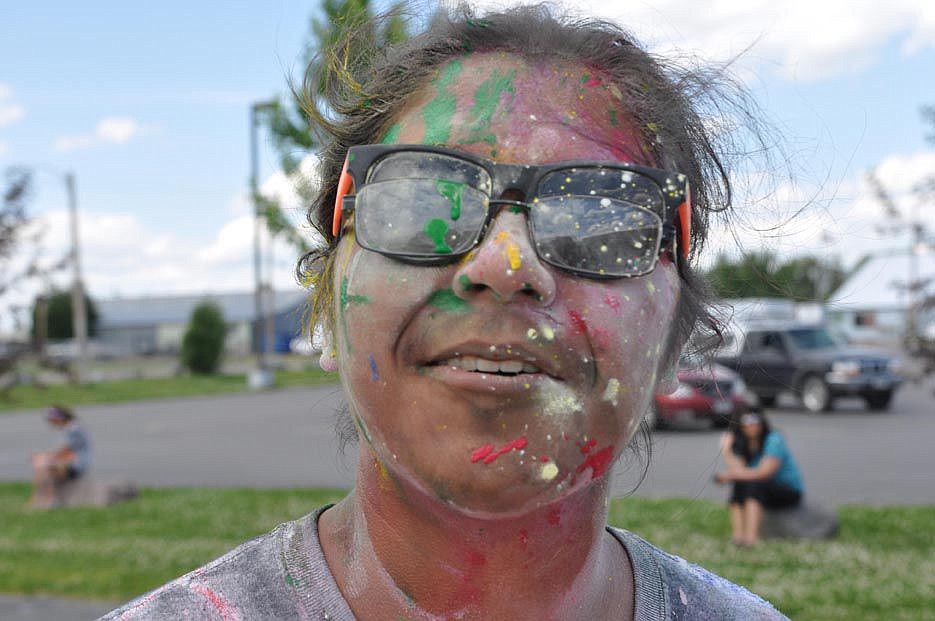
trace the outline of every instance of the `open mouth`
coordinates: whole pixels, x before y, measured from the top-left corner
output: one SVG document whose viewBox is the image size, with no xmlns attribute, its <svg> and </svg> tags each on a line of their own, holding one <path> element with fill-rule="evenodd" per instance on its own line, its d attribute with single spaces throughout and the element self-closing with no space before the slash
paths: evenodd
<svg viewBox="0 0 935 621">
<path fill-rule="evenodd" d="M 519 360 L 492 360 L 474 356 L 458 356 L 436 362 L 432 366 L 445 366 L 470 372 L 482 373 L 489 375 L 514 376 L 525 374 L 537 374 L 542 373 L 541 369 L 527 361 Z"/>
</svg>

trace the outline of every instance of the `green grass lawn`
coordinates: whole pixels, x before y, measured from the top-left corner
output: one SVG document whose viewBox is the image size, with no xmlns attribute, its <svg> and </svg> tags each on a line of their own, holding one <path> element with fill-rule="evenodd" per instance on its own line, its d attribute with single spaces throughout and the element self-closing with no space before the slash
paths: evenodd
<svg viewBox="0 0 935 621">
<path fill-rule="evenodd" d="M 27 484 L 0 483 L 0 592 L 52 594 L 118 601 L 129 599 L 218 556 L 239 543 L 342 496 L 339 490 L 145 489 L 139 500 L 106 509 L 70 509 L 35 514 L 24 509 L 29 490 Z M 634 531 L 664 549 L 710 569 L 763 595 L 793 619 L 922 619 L 935 608 L 935 546 L 932 535 L 935 507 L 841 508 L 841 536 L 830 542 L 769 541 L 756 549 L 736 549 L 729 545 L 727 517 L 723 505 L 705 501 L 630 499 L 612 501 L 611 522 Z"/>
<path fill-rule="evenodd" d="M 103 403 L 240 392 L 248 390 L 245 374 L 209 376 L 184 376 L 168 378 L 118 380 L 78 385 L 58 384 L 39 387 L 34 385 L 13 387 L 6 396 L 0 395 L 0 412 L 45 407 L 54 403 L 61 403 L 73 406 L 95 403 Z M 337 375 L 316 369 L 299 371 L 276 370 L 276 388 L 315 385 L 337 382 Z"/>
</svg>

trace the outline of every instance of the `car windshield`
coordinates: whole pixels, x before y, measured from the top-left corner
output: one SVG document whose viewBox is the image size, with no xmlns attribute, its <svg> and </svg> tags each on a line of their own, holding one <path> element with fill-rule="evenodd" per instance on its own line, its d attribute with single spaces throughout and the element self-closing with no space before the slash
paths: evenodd
<svg viewBox="0 0 935 621">
<path fill-rule="evenodd" d="M 817 349 L 835 346 L 837 342 L 825 328 L 802 328 L 789 330 L 789 334 L 795 347 L 802 349 Z"/>
</svg>

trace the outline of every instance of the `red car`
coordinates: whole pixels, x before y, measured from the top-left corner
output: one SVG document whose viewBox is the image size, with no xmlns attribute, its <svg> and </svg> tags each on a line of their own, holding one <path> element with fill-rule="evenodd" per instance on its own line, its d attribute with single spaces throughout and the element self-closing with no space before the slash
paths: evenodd
<svg viewBox="0 0 935 621">
<path fill-rule="evenodd" d="M 733 415 L 747 411 L 751 404 L 745 383 L 738 374 L 724 366 L 714 363 L 701 364 L 689 359 L 681 359 L 677 375 L 679 383 L 677 389 L 671 394 L 655 394 L 654 406 L 649 414 L 650 425 L 655 428 L 662 428 L 674 422 L 681 422 L 701 420 L 718 427 L 726 426 Z"/>
</svg>

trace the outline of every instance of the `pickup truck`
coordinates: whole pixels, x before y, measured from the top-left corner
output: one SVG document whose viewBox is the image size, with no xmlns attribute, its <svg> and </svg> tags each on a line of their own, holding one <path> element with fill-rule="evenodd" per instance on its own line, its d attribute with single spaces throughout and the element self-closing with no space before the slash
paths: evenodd
<svg viewBox="0 0 935 621">
<path fill-rule="evenodd" d="M 791 390 L 799 396 L 804 407 L 811 412 L 829 411 L 833 408 L 835 398 L 845 396 L 858 396 L 864 399 L 871 410 L 885 410 L 889 408 L 894 393 L 902 381 L 897 372 L 898 359 L 882 351 L 852 347 L 838 341 L 822 325 L 798 325 L 752 327 L 734 332 L 728 340 L 730 346 L 723 348 L 713 356 L 717 362 L 736 371 L 765 408 L 772 406 L 781 392 Z"/>
</svg>

